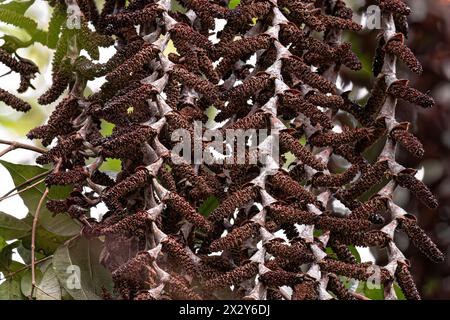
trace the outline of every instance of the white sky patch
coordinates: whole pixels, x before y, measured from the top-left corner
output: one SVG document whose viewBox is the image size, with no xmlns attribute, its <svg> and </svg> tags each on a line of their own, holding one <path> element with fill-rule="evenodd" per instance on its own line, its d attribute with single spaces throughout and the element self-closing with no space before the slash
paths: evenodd
<svg viewBox="0 0 450 320">
<path fill-rule="evenodd" d="M 227 22 L 227 20 L 223 19 L 219 19 L 215 18 L 215 28 L 212 33 L 214 33 L 208 38 L 213 44 L 217 44 L 219 41 L 217 34 L 218 32 L 222 31 L 225 26 Z"/>
<path fill-rule="evenodd" d="M 340 215 L 347 216 L 351 212 L 342 202 L 337 199 L 334 199 L 332 202 L 332 208 L 333 212 L 337 213 Z"/>
<path fill-rule="evenodd" d="M 421 166 L 420 169 L 419 168 L 416 174 L 415 173 L 415 178 L 421 181 L 423 180 L 425 173 L 425 171 L 424 166 Z"/>
<path fill-rule="evenodd" d="M 357 100 L 360 100 L 366 97 L 369 93 L 368 89 L 365 87 L 359 87 L 356 91 L 357 95 L 356 93 L 355 99 Z"/>
<path fill-rule="evenodd" d="M 110 59 L 116 52 L 116 50 L 112 45 L 111 47 L 105 48 L 100 47 L 99 49 L 100 55 L 99 63 L 104 63 Z M 97 78 L 94 80 L 90 81 L 89 80 L 87 84 L 90 89 L 94 92 L 98 91 L 102 85 L 106 82 L 105 77 L 105 76 Z M 82 50 L 84 56 L 88 57 L 88 54 Z"/>
<path fill-rule="evenodd" d="M 249 59 L 247 59 L 246 64 L 256 65 L 257 59 L 257 54 L 255 51 L 255 53 L 251 55 Z"/>
<path fill-rule="evenodd" d="M 14 196 L 0 202 L 0 211 L 20 219 L 24 218 L 27 214 L 29 210 L 28 210 L 20 196 Z M 0 188 L 0 196 L 2 196 L 8 192 L 15 187 L 12 179 L 8 171 L 0 164 L 0 175 L 1 179 Z"/>
<path fill-rule="evenodd" d="M 99 223 L 100 222 L 103 216 L 108 210 L 108 209 L 104 203 L 102 202 L 98 204 L 97 205 L 97 206 L 91 208 L 90 213 L 91 217 L 96 219 Z"/>
<path fill-rule="evenodd" d="M 343 131 L 341 125 L 337 124 L 333 126 L 332 131 L 336 133 L 342 133 Z"/>
<path fill-rule="evenodd" d="M 356 247 L 361 259 L 361 263 L 368 262 L 370 262 L 375 263 L 375 258 L 373 254 L 371 253 L 369 248 L 365 247 Z"/>
<path fill-rule="evenodd" d="M 30 17 L 34 19 L 33 20 L 37 22 L 39 28 L 44 30 L 48 30 L 48 25 L 49 23 L 51 10 L 49 10 L 49 6 L 47 2 L 47 1 L 40 0 L 36 0 L 28 9 L 25 14 L 26 17 Z"/>
<path fill-rule="evenodd" d="M 353 83 L 351 82 L 345 83 L 340 75 L 338 75 L 337 78 L 336 83 L 336 87 L 340 90 L 344 92 L 349 91 L 351 91 L 353 88 Z"/>
</svg>

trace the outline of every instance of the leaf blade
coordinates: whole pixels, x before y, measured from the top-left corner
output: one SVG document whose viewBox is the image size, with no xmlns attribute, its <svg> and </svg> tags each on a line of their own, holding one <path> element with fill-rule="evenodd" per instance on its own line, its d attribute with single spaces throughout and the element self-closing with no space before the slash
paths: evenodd
<svg viewBox="0 0 450 320">
<path fill-rule="evenodd" d="M 39 222 L 43 227 L 49 231 L 61 236 L 72 236 L 77 234 L 81 227 L 73 220 L 69 216 L 62 214 L 55 216 L 44 206 L 43 206 L 40 213 Z M 37 175 L 47 171 L 47 170 L 41 167 L 29 165 L 15 164 L 0 159 L 0 164 L 4 166 L 10 174 L 16 186 L 36 176 Z M 34 216 L 39 202 L 45 190 L 45 184 L 42 183 L 30 189 L 20 193 L 20 195 L 29 210 L 30 214 Z M 67 186 L 63 187 L 52 187 L 48 195 L 47 199 L 62 199 L 67 197 L 71 191 L 71 187 Z"/>
<path fill-rule="evenodd" d="M 11 240 L 20 238 L 28 234 L 31 230 L 31 226 L 23 221 L 3 212 L 0 212 L 0 233 L 5 240 Z"/>
</svg>

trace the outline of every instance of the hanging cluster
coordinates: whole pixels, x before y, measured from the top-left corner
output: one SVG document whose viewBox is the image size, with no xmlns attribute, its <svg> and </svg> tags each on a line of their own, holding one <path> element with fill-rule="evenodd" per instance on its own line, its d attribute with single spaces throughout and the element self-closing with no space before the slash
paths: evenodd
<svg viewBox="0 0 450 320">
<path fill-rule="evenodd" d="M 405 42 L 405 30 L 394 31 L 411 11 L 401 0 L 379 1 L 383 22 L 374 64 L 375 80 L 366 106 L 359 105 L 337 86 L 340 67 L 358 71 L 362 67 L 350 44 L 342 41 L 342 32 L 358 32 L 363 27 L 352 20 L 353 13 L 343 0 L 242 0 L 236 8 L 230 9 L 227 1 L 179 0 L 185 11 L 172 11 L 170 0 L 108 0 L 99 12 L 93 0 L 50 1 L 56 12 L 66 12 L 67 6 L 79 8 L 80 29 L 69 29 L 56 15 L 50 26 L 61 28 L 53 60 L 53 84 L 39 99 L 40 104 L 48 104 L 58 99 L 68 87 L 68 93 L 57 105 L 47 123 L 29 132 L 29 139 L 41 139 L 45 147 L 56 139 L 54 146 L 36 160 L 42 164 L 53 163 L 56 169 L 46 180 L 47 186 L 70 185 L 74 188 L 69 198 L 47 202 L 48 209 L 56 214 L 67 213 L 84 224 L 83 237 L 105 237 L 105 246 L 101 262 L 112 272 L 117 298 L 125 299 L 358 299 L 354 285 L 347 289 L 341 277 L 365 282 L 375 275 L 387 299 L 396 299 L 394 283 L 398 284 L 407 298 L 420 299 L 409 269 L 409 262 L 394 244 L 394 231 L 403 230 L 423 253 L 436 262 L 443 261 L 443 255 L 421 228 L 417 220 L 393 203 L 392 194 L 397 185 L 408 189 L 428 207 L 434 209 L 439 204 L 427 187 L 414 177 L 415 171 L 396 162 L 395 154 L 397 143 L 418 159 L 425 153 L 422 144 L 409 130 L 409 123 L 398 123 L 395 118 L 396 100 L 402 99 L 425 108 L 433 106 L 433 99 L 409 86 L 408 81 L 396 78 L 397 59 L 417 74 L 423 69 Z M 206 124 L 212 106 L 218 111 L 215 120 L 219 129 L 269 129 L 267 140 L 258 142 L 262 151 L 266 142 L 278 136 L 280 158 L 250 163 L 251 152 L 246 153 L 244 164 L 191 164 L 188 160 L 174 161 L 172 132 L 183 127 L 194 138 L 194 120 Z M 350 250 L 352 246 L 378 247 L 388 252 L 388 263 L 382 266 L 358 262 Z M 0 50 L 0 61 L 22 76 L 25 89 L 38 69 L 31 63 Z M 122 169 L 114 178 L 101 170 L 101 164 L 109 159 L 120 159 Z M 362 154 L 382 138 L 386 145 L 377 159 L 370 163 Z M 2 89 L 0 99 L 19 110 L 26 111 L 28 106 Z M 89 210 L 101 202 L 107 206 L 108 211 L 99 222 L 89 217 Z M 116 52 L 106 63 L 98 63 L 98 48 L 114 45 Z M 99 91 L 85 96 L 86 82 L 104 76 L 105 80 Z M 103 136 L 101 130 L 103 121 L 115 124 L 110 136 Z M 218 206 L 206 215 L 202 207 L 212 199 L 218 200 Z M 168 45 L 173 44 L 177 52 L 165 53 Z M 223 29 L 217 27 L 220 18 L 227 21 Z M 288 153 L 296 158 L 288 162 Z"/>
</svg>

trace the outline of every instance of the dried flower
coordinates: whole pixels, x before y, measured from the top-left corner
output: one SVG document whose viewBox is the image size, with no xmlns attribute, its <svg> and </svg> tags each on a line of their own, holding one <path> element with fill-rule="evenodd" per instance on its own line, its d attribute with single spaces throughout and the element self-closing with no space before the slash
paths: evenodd
<svg viewBox="0 0 450 320">
<path fill-rule="evenodd" d="M 281 151 L 284 152 L 290 151 L 300 160 L 304 163 L 318 170 L 325 170 L 325 165 L 308 150 L 297 141 L 292 135 L 287 132 L 281 132 L 279 138 Z"/>
<path fill-rule="evenodd" d="M 10 93 L 0 88 L 0 101 L 1 101 L 18 111 L 25 112 L 30 111 L 31 107 L 28 103 L 24 101 Z"/>
<path fill-rule="evenodd" d="M 257 235 L 259 231 L 259 225 L 253 222 L 249 222 L 242 226 L 234 229 L 228 234 L 224 237 L 216 240 L 211 243 L 210 248 L 211 252 L 238 247 L 244 243 L 244 241 Z"/>
<path fill-rule="evenodd" d="M 304 275 L 299 273 L 295 273 L 286 271 L 280 269 L 275 271 L 269 271 L 259 276 L 260 281 L 269 286 L 276 286 L 278 287 L 286 285 L 292 286 L 304 281 Z"/>
<path fill-rule="evenodd" d="M 292 300 L 318 300 L 319 298 L 318 289 L 318 285 L 319 285 L 316 281 L 308 279 L 299 284 L 295 285 L 293 289 Z"/>
<path fill-rule="evenodd" d="M 212 290 L 238 284 L 247 279 L 254 277 L 258 272 L 258 263 L 254 262 L 250 262 L 241 266 L 237 267 L 231 271 L 224 273 L 217 277 L 206 281 L 205 284 L 205 288 Z"/>
<path fill-rule="evenodd" d="M 349 233 L 344 234 L 338 233 L 333 234 L 334 239 L 335 239 L 342 243 L 342 244 L 360 246 L 369 247 L 373 247 L 377 246 L 382 247 L 386 246 L 390 240 L 389 236 L 385 233 L 381 231 L 375 230 L 374 231 Z"/>
<path fill-rule="evenodd" d="M 287 90 L 284 94 L 280 96 L 280 104 L 282 108 L 286 108 L 295 112 L 296 115 L 299 112 L 303 114 L 311 120 L 311 124 L 315 125 L 318 123 L 325 129 L 331 129 L 332 125 L 331 120 L 328 115 L 320 111 L 315 105 L 321 105 L 325 106 L 326 103 L 322 97 L 329 97 L 321 94 L 312 94 L 307 96 L 307 101 L 298 91 L 292 90 Z"/>
<path fill-rule="evenodd" d="M 421 181 L 417 179 L 412 175 L 407 173 L 400 172 L 395 178 L 395 179 L 399 185 L 411 191 L 423 204 L 429 208 L 434 209 L 438 207 L 438 201 L 432 193 L 425 184 Z"/>
<path fill-rule="evenodd" d="M 249 185 L 249 186 L 237 191 L 224 200 L 211 214 L 208 218 L 211 221 L 216 222 L 220 222 L 224 219 L 229 217 L 233 213 L 235 209 L 240 207 L 244 205 L 250 201 L 256 199 L 258 195 L 258 187 L 253 185 Z"/>
<path fill-rule="evenodd" d="M 120 198 L 133 191 L 143 187 L 149 183 L 149 174 L 147 170 L 143 169 L 136 172 L 120 182 L 113 187 L 109 189 L 105 195 L 103 196 L 105 203 L 108 207 L 112 209 L 116 208 L 120 206 L 119 202 Z"/>
<path fill-rule="evenodd" d="M 399 80 L 394 82 L 389 86 L 388 91 L 389 94 L 397 98 L 400 98 L 407 101 L 420 106 L 424 108 L 428 108 L 433 107 L 435 103 L 433 99 L 428 95 L 424 94 L 417 90 L 408 86 L 408 80 Z"/>
<path fill-rule="evenodd" d="M 341 92 L 340 79 L 355 79 L 343 66 L 356 71 L 362 66 L 350 43 L 342 40 L 342 30 L 358 31 L 362 27 L 353 21 L 353 12 L 344 0 L 243 0 L 233 9 L 226 0 L 178 0 L 183 10 L 169 8 L 170 1 L 131 0 L 125 1 L 106 0 L 100 13 L 94 0 L 77 0 L 81 15 L 80 28 L 70 28 L 66 22 L 66 3 L 52 0 L 48 3 L 55 9 L 47 32 L 37 29 L 34 21 L 1 7 L 0 19 L 33 33 L 32 40 L 24 42 L 6 35 L 0 53 L 0 61 L 20 76 L 19 93 L 33 87 L 32 79 L 39 70 L 34 64 L 18 55 L 17 49 L 37 41 L 55 50 L 52 63 L 52 85 L 37 101 L 49 105 L 69 89 L 52 113 L 47 123 L 30 131 L 27 137 L 40 140 L 50 148 L 36 159 L 37 163 L 51 165 L 54 170 L 44 174 L 46 186 L 69 185 L 74 190 L 62 200 L 48 199 L 47 209 L 54 214 L 62 214 L 83 224 L 81 236 L 91 238 L 102 237 L 103 246 L 100 261 L 112 274 L 115 291 L 119 298 L 132 300 L 165 299 L 250 299 L 261 293 L 271 299 L 290 299 L 282 286 L 292 287 L 292 300 L 331 299 L 324 289 L 343 301 L 360 297 L 346 289 L 339 276 L 369 281 L 372 275 L 379 275 L 383 285 L 391 285 L 395 279 L 409 299 L 419 298 L 406 260 L 394 254 L 393 227 L 403 229 L 415 245 L 435 262 L 442 261 L 444 256 L 411 216 L 392 212 L 395 219 L 385 222 L 383 217 L 391 207 L 389 195 L 398 186 L 406 187 L 429 207 L 436 208 L 437 200 L 423 183 L 415 178 L 413 169 L 404 169 L 396 160 L 395 145 L 399 144 L 415 157 L 423 156 L 423 146 L 409 131 L 409 124 L 396 122 L 395 106 L 398 97 L 426 108 L 435 104 L 431 97 L 410 87 L 406 80 L 396 80 L 395 57 L 419 74 L 423 67 L 406 44 L 408 7 L 400 0 L 377 0 L 385 19 L 378 39 L 372 71 L 376 77 L 365 107 L 353 99 L 354 91 Z M 235 152 L 225 164 L 195 163 L 174 161 L 176 143 L 194 141 L 182 155 L 196 154 L 196 135 L 194 121 L 201 121 L 208 130 L 213 126 L 225 135 L 226 130 L 268 130 L 272 135 L 279 133 L 280 161 L 251 163 L 266 146 L 266 142 L 256 150 L 245 151 L 243 164 L 235 163 L 241 155 Z M 358 263 L 350 248 L 355 246 L 389 247 L 387 268 L 367 263 Z M 31 107 L 12 94 L 0 89 L 0 99 L 18 110 L 27 111 Z M 111 158 L 120 160 L 120 170 L 114 176 L 104 171 L 103 163 Z M 88 212 L 99 204 L 105 204 L 109 210 L 98 222 Z M 99 63 L 100 47 L 113 47 L 116 53 L 105 62 Z M 91 96 L 86 89 L 89 81 L 97 81 L 101 76 L 107 79 Z M 172 135 L 178 129 L 185 129 L 190 136 L 174 142 Z M 217 18 L 227 21 L 221 31 L 216 31 Z M 201 140 L 200 144 L 206 152 L 213 142 Z M 334 210 L 336 204 L 345 206 L 346 214 Z M 105 299 L 114 298 L 110 293 L 102 292 Z M 172 44 L 177 51 L 166 54 Z M 107 135 L 108 123 L 114 127 Z M 376 193 L 384 182 L 390 183 Z M 284 240 L 273 234 L 283 233 Z"/>
<path fill-rule="evenodd" d="M 279 189 L 285 193 L 293 197 L 296 197 L 300 202 L 305 203 L 311 203 L 316 204 L 320 206 L 316 199 L 314 195 L 312 194 L 287 174 L 281 171 L 269 177 L 269 181 L 274 187 Z"/>
<path fill-rule="evenodd" d="M 412 276 L 409 270 L 409 266 L 405 263 L 399 262 L 396 270 L 395 275 L 397 281 L 404 294 L 408 300 L 421 300 L 420 294 L 417 289 Z"/>
<path fill-rule="evenodd" d="M 385 45 L 384 50 L 396 56 L 401 60 L 414 72 L 418 74 L 422 74 L 423 70 L 422 66 L 410 49 L 404 44 L 404 38 L 403 34 L 399 33 L 390 39 Z"/>
<path fill-rule="evenodd" d="M 342 192 L 342 197 L 348 199 L 355 199 L 361 195 L 371 187 L 376 184 L 379 183 L 389 169 L 388 166 L 388 161 L 379 161 L 374 164 L 368 168 L 366 172 L 364 172 L 356 182 L 352 184 L 350 188 Z"/>
<path fill-rule="evenodd" d="M 406 130 L 400 127 L 391 130 L 390 135 L 393 139 L 403 146 L 409 153 L 417 158 L 421 158 L 424 154 L 424 149 L 422 143 L 412 134 Z"/>
<path fill-rule="evenodd" d="M 314 176 L 312 180 L 313 185 L 318 187 L 337 188 L 345 185 L 351 182 L 355 177 L 359 171 L 358 165 L 353 165 L 344 172 L 340 174 L 327 175 L 323 173 L 319 173 Z"/>
<path fill-rule="evenodd" d="M 442 253 L 423 230 L 418 226 L 415 219 L 411 217 L 406 216 L 400 219 L 400 226 L 405 232 L 416 247 L 431 260 L 435 262 L 440 262 L 444 261 L 444 256 Z"/>
<path fill-rule="evenodd" d="M 328 273 L 328 282 L 327 289 L 336 295 L 336 297 L 340 300 L 356 300 L 356 298 L 348 291 L 344 285 L 335 274 L 330 273 L 329 275 Z"/>
<path fill-rule="evenodd" d="M 329 259 L 325 259 L 319 262 L 321 270 L 356 279 L 365 281 L 369 279 L 376 272 L 375 268 L 371 265 L 365 264 L 350 264 L 340 261 Z M 380 281 L 383 283 L 392 279 L 389 273 L 386 269 L 380 269 Z"/>
</svg>

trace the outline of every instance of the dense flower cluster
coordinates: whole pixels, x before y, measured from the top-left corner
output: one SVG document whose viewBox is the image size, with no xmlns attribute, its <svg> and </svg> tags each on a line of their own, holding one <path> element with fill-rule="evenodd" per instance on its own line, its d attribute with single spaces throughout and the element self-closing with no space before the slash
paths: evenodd
<svg viewBox="0 0 450 320">
<path fill-rule="evenodd" d="M 342 31 L 358 32 L 362 27 L 352 20 L 353 13 L 343 0 L 242 0 L 236 8 L 229 9 L 227 0 L 179 0 L 186 11 L 171 11 L 171 0 L 107 0 L 100 13 L 93 0 L 51 1 L 61 11 L 67 5 L 79 7 L 82 13 L 80 30 L 61 27 L 63 33 L 57 41 L 53 65 L 53 86 L 38 99 L 41 104 L 53 103 L 69 87 L 68 95 L 58 103 L 47 124 L 30 131 L 28 137 L 48 145 L 56 138 L 56 145 L 38 159 L 39 163 L 53 163 L 58 169 L 46 178 L 47 185 L 71 185 L 75 188 L 69 199 L 47 202 L 47 208 L 57 214 L 67 213 L 84 223 L 83 237 L 105 237 L 105 247 L 101 262 L 113 273 L 116 297 L 123 299 L 357 299 L 359 295 L 344 286 L 343 277 L 366 282 L 375 273 L 387 299 L 395 299 L 394 281 L 398 283 L 407 298 L 420 299 L 409 269 L 409 262 L 394 244 L 395 230 L 403 230 L 421 251 L 434 261 L 443 261 L 443 255 L 421 228 L 416 220 L 393 202 L 392 195 L 397 185 L 407 188 L 428 207 L 437 208 L 437 201 L 425 185 L 414 177 L 415 170 L 404 167 L 395 160 L 396 144 L 400 144 L 416 158 L 424 155 L 423 145 L 408 131 L 409 123 L 398 123 L 395 118 L 396 99 L 402 99 L 426 108 L 434 104 L 433 99 L 409 86 L 408 81 L 395 78 L 397 59 L 418 74 L 422 66 L 405 44 L 405 31 L 394 28 L 410 14 L 409 8 L 400 0 L 378 1 L 382 11 L 383 25 L 374 62 L 375 81 L 365 106 L 357 105 L 337 85 L 340 67 L 358 71 L 362 67 L 350 44 L 342 41 Z M 193 134 L 193 120 L 207 122 L 206 111 L 212 106 L 218 110 L 215 121 L 222 121 L 220 129 L 266 129 L 279 135 L 280 161 L 220 165 L 173 163 L 171 134 L 181 127 Z M 388 252 L 388 264 L 381 266 L 358 262 L 348 246 L 380 247 Z M 25 84 L 37 71 L 33 65 L 0 51 L 0 60 L 21 74 Z M 101 164 L 111 158 L 120 160 L 123 167 L 115 178 L 100 171 Z M 376 161 L 368 161 L 362 154 L 381 139 L 387 140 Z M 110 46 L 113 42 L 117 52 L 105 63 L 96 63 L 99 46 Z M 86 97 L 84 90 L 87 81 L 104 76 L 106 80 L 98 92 Z M 0 99 L 19 110 L 26 111 L 30 107 L 1 89 Z M 100 222 L 89 217 L 89 210 L 102 201 L 109 209 Z M 207 217 L 200 212 L 201 205 L 211 197 L 218 199 L 219 204 Z M 102 120 L 115 124 L 111 135 L 105 137 L 100 133 Z M 337 114 L 345 113 L 355 121 L 341 122 Z M 219 19 L 227 20 L 223 30 L 215 32 Z M 176 53 L 164 54 L 170 42 L 176 47 Z M 288 152 L 297 159 L 293 162 L 285 162 Z M 120 263 L 124 251 L 132 258 Z M 83 48 L 90 56 L 78 56 Z"/>
</svg>

